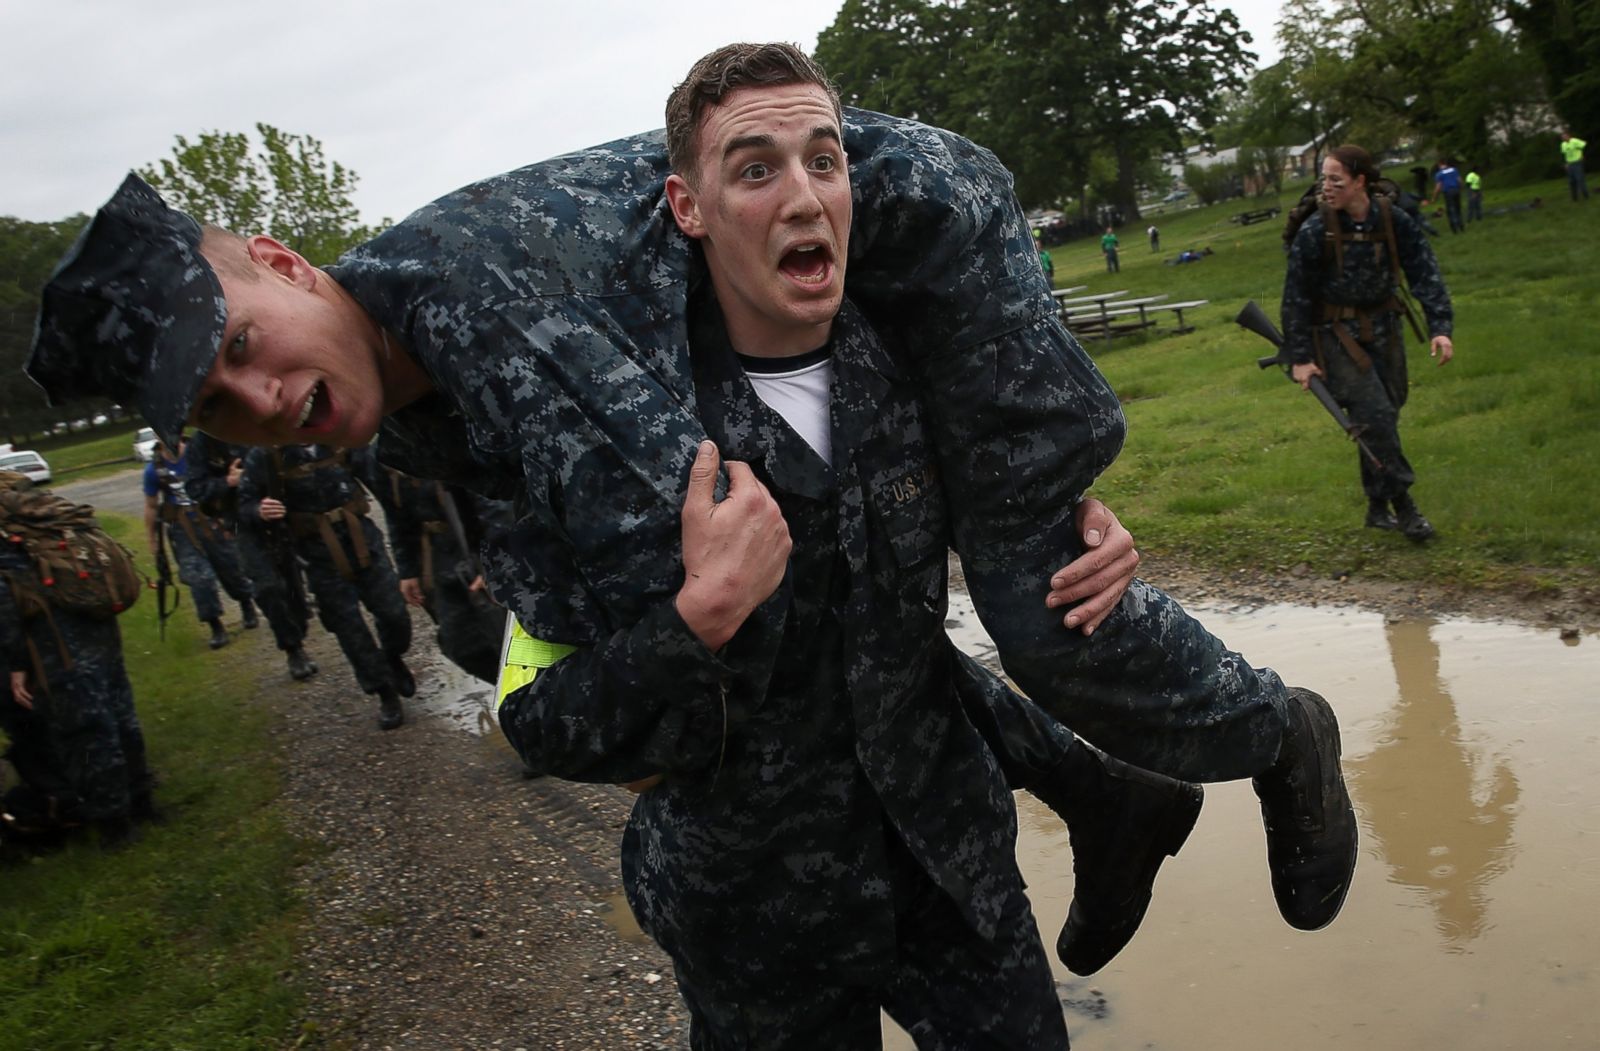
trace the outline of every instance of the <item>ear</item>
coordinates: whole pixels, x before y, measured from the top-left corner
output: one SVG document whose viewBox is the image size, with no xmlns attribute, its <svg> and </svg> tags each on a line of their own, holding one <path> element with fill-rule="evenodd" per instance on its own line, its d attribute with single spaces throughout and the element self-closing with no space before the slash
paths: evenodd
<svg viewBox="0 0 1600 1051">
<path fill-rule="evenodd" d="M 266 266 L 275 273 L 301 288 L 309 291 L 315 288 L 319 274 L 316 268 L 296 252 L 270 237 L 259 235 L 247 239 L 247 247 L 251 259 Z"/>
<path fill-rule="evenodd" d="M 665 192 L 675 220 L 681 231 L 687 236 L 693 239 L 703 238 L 706 234 L 705 227 L 700 215 L 696 193 L 686 180 L 675 173 L 668 176 L 665 186 Z"/>
</svg>

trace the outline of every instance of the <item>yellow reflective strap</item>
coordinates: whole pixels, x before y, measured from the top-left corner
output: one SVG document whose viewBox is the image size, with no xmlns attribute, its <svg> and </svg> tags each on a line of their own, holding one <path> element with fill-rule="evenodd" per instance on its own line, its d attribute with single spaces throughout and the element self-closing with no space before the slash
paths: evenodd
<svg viewBox="0 0 1600 1051">
<path fill-rule="evenodd" d="M 549 642 L 534 638 L 525 631 L 515 617 L 508 615 L 502 650 L 502 666 L 498 681 L 495 707 L 496 713 L 512 692 L 534 681 L 539 672 L 577 650 L 571 645 Z"/>
</svg>

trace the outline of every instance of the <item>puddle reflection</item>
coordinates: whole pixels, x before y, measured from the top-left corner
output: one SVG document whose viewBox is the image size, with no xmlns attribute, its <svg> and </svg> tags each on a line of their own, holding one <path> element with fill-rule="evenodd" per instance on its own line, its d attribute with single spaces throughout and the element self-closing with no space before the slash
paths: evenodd
<svg viewBox="0 0 1600 1051">
<path fill-rule="evenodd" d="M 1450 944 L 1459 948 L 1482 934 L 1488 903 L 1488 883 L 1509 867 L 1515 854 L 1511 839 L 1520 788 L 1507 759 L 1491 757 L 1464 742 L 1456 706 L 1440 673 L 1440 653 L 1431 619 L 1388 623 L 1384 629 L 1400 695 L 1369 753 L 1344 763 L 1352 794 L 1362 801 L 1367 832 L 1375 838 L 1395 881 L 1422 891 L 1435 912 L 1437 928 Z"/>
</svg>

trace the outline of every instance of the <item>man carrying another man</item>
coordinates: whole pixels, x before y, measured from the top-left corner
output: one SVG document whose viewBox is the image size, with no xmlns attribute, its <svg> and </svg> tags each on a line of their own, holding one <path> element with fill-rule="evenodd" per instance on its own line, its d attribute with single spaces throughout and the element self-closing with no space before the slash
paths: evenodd
<svg viewBox="0 0 1600 1051">
<path fill-rule="evenodd" d="M 952 534 L 1021 660 L 1037 670 L 1040 700 L 1066 706 L 1085 677 L 1112 680 L 1150 700 L 1142 711 L 1100 711 L 1101 725 L 1168 766 L 1259 780 L 1280 906 L 1297 927 L 1328 923 L 1347 890 L 1356 841 L 1330 712 L 1221 650 L 1161 594 L 1141 584 L 1107 619 L 1095 604 L 1068 612 L 1069 625 L 1103 631 L 1092 647 L 1059 620 L 1075 589 L 1040 600 L 1083 486 L 1121 444 L 1115 400 L 1055 318 L 1025 225 L 994 158 L 951 135 L 866 113 L 842 128 L 836 98 L 815 66 L 792 48 L 735 46 L 704 59 L 669 106 L 670 214 L 660 207 L 660 145 L 646 137 L 505 176 L 436 203 L 325 274 L 267 238 L 202 245 L 223 292 L 183 312 L 198 348 L 156 377 L 137 351 L 93 346 L 70 305 L 48 302 L 31 372 L 54 392 L 84 381 L 67 366 L 89 356 L 97 382 L 133 392 L 158 428 L 185 419 L 241 441 L 362 443 L 383 422 L 382 452 L 412 473 L 521 488 L 517 528 L 485 560 L 497 593 L 534 635 L 572 648 L 505 704 L 500 721 L 526 758 L 559 776 L 619 782 L 666 774 L 639 802 L 624 849 L 631 902 L 648 930 L 673 953 L 701 1046 L 740 1046 L 745 1032 L 774 1046 L 822 1028 L 841 1046 L 873 1045 L 880 1002 L 919 1037 L 1058 1047 L 1065 1037 L 1012 858 L 1013 818 L 1000 771 L 1053 771 L 1056 789 L 1164 839 L 1085 875 L 1082 856 L 1108 841 L 1073 832 L 1080 904 L 1122 906 L 1105 883 L 1146 899 L 1155 864 L 1186 835 L 1184 792 L 1148 775 L 1122 774 L 1171 806 L 1129 806 L 1133 788 L 1105 789 L 1110 766 L 1059 727 L 1043 729 L 943 637 L 944 552 Z M 999 399 L 956 421 L 959 393 L 937 381 L 965 367 L 987 368 Z M 164 253 L 195 260 L 198 235 L 140 235 L 152 286 Z M 82 244 L 57 286 L 96 295 L 104 258 Z M 853 208 L 843 144 L 859 145 L 851 265 L 868 310 L 842 299 Z M 1027 267 L 964 271 L 951 261 L 998 230 L 1001 258 Z M 86 311 L 143 309 L 168 318 L 183 283 Z M 979 536 L 1004 514 L 1024 523 L 1049 518 L 1048 545 L 1016 532 Z M 874 321 L 922 295 L 931 306 L 896 332 Z M 528 201 L 549 201 L 566 222 L 544 224 L 522 211 Z M 1041 437 L 1013 427 L 1031 418 L 1064 431 Z M 581 254 L 587 265 L 577 286 L 560 264 Z M 1081 654 L 1063 662 L 1057 636 L 1081 640 Z M 1026 399 L 1035 359 L 1050 386 Z M 943 251 L 903 251 L 933 231 Z M 917 187 L 905 178 L 907 159 L 927 162 Z M 950 297 L 927 277 L 959 280 Z M 1073 955 L 1073 920 L 1057 950 Z"/>
</svg>

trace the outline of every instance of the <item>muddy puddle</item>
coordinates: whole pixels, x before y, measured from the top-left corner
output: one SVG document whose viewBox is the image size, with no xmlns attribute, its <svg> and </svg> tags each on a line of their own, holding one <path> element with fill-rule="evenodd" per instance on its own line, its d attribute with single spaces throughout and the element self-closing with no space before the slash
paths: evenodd
<svg viewBox="0 0 1600 1051">
<path fill-rule="evenodd" d="M 1361 822 L 1362 846 L 1356 881 L 1340 918 L 1322 933 L 1298 933 L 1281 922 L 1271 896 L 1258 809 L 1247 782 L 1210 786 L 1200 823 L 1181 855 L 1164 867 L 1150 915 L 1131 947 L 1091 980 L 1057 971 L 1075 1047 L 1083 1051 L 1278 1051 L 1600 1047 L 1600 688 L 1600 639 L 1466 619 L 1385 621 L 1381 615 L 1334 607 L 1227 608 L 1197 604 L 1191 608 L 1233 647 L 1330 697 L 1341 717 L 1346 770 Z M 1070 855 L 1064 829 L 1031 797 L 1019 796 L 1019 855 L 1046 944 L 1052 946 L 1071 896 Z M 415 705 L 499 746 L 487 687 L 442 661 L 420 683 Z M 966 651 L 992 661 L 994 652 L 962 595 L 952 595 L 951 634 Z M 886 1048 L 909 1049 L 909 1039 L 886 1022 Z M 622 921 L 628 913 L 619 893 L 611 904 Z"/>
<path fill-rule="evenodd" d="M 1190 843 L 1163 869 L 1150 915 L 1131 946 L 1091 980 L 1057 970 L 1075 1049 L 1094 1051 L 1278 1051 L 1600 1047 L 1600 688 L 1600 639 L 1561 640 L 1556 632 L 1468 620 L 1396 621 L 1356 610 L 1286 606 L 1235 609 L 1196 605 L 1193 610 L 1231 646 L 1330 697 L 1341 717 L 1347 776 L 1360 818 L 1362 846 L 1355 884 L 1339 920 L 1321 933 L 1297 933 L 1279 919 L 1269 887 L 1258 808 L 1247 783 L 1209 786 L 1205 809 Z M 1020 796 L 1019 856 L 1046 943 L 1052 945 L 1071 897 L 1070 852 L 1059 822 L 1029 797 Z M 993 653 L 969 609 L 952 601 L 952 633 L 969 653 Z M 910 1041 L 887 1024 L 886 1047 L 911 1048 Z"/>
</svg>

